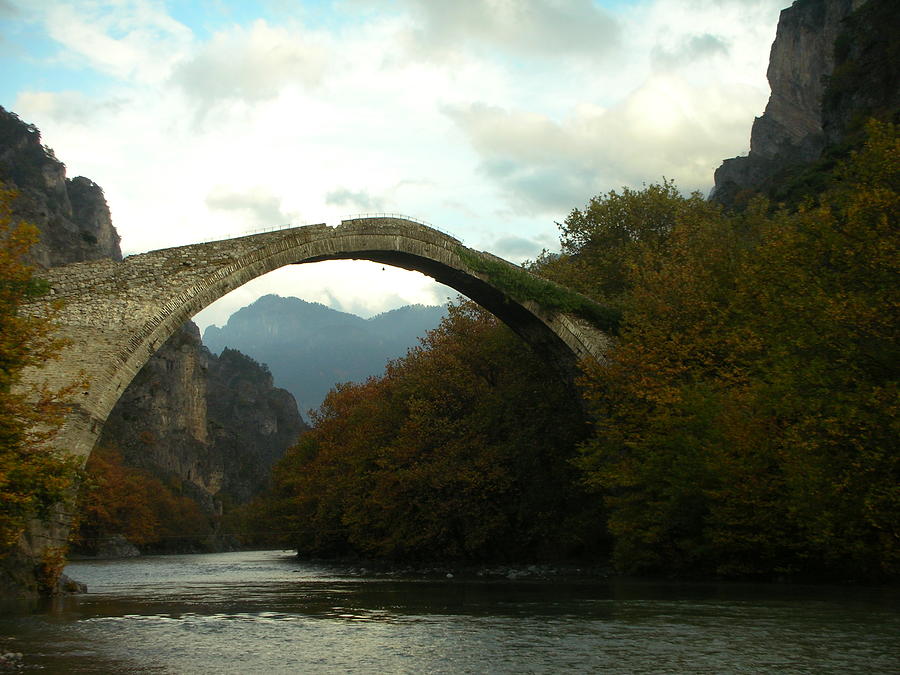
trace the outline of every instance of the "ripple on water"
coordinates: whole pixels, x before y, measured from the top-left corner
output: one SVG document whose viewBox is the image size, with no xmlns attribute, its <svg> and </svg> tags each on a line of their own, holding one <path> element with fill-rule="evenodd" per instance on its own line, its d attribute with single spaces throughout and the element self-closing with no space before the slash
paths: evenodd
<svg viewBox="0 0 900 675">
<path fill-rule="evenodd" d="M 900 658 L 898 606 L 876 593 L 819 588 L 800 590 L 766 586 L 593 583 L 440 580 L 366 579 L 331 566 L 305 565 L 287 554 L 254 552 L 80 564 L 67 572 L 91 585 L 92 592 L 42 612 L 0 618 L 0 635 L 14 635 L 27 667 L 67 673 L 268 673 L 323 672 L 461 673 L 468 672 L 513 673 L 598 672 L 801 673 L 896 672 Z"/>
</svg>

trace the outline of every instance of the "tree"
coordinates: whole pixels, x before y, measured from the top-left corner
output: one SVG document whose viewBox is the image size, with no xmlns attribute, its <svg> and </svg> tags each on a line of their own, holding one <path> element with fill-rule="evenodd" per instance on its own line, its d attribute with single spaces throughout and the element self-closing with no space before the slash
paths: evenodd
<svg viewBox="0 0 900 675">
<path fill-rule="evenodd" d="M 580 464 L 588 481 L 606 500 L 618 567 L 626 571 L 736 575 L 810 573 L 833 577 L 879 579 L 900 574 L 900 461 L 893 449 L 897 437 L 898 289 L 898 138 L 894 126 L 872 124 L 868 144 L 827 178 L 828 190 L 794 211 L 772 211 L 766 202 L 756 202 L 740 215 L 727 216 L 704 207 L 684 209 L 686 202 L 669 195 L 677 215 L 662 245 L 636 245 L 625 270 L 621 338 L 605 363 L 587 367 L 584 391 L 597 420 L 595 436 L 583 446 Z"/>
<path fill-rule="evenodd" d="M 79 496 L 79 528 L 74 544 L 83 551 L 94 554 L 102 541 L 112 535 L 122 535 L 130 542 L 145 550 L 162 551 L 172 550 L 180 551 L 188 547 L 203 548 L 202 541 L 213 532 L 212 524 L 195 502 L 186 496 L 177 494 L 177 490 L 144 470 L 125 465 L 121 453 L 116 447 L 98 446 L 89 457 L 85 469 L 86 479 Z"/>
<path fill-rule="evenodd" d="M 479 560 L 576 554 L 600 545 L 603 533 L 602 520 L 590 513 L 594 503 L 577 484 L 577 473 L 570 463 L 576 442 L 585 432 L 580 407 L 568 389 L 505 326 L 476 306 L 467 302 L 451 307 L 447 318 L 405 357 L 389 364 L 385 375 L 360 384 L 343 384 L 331 392 L 313 419 L 314 426 L 278 465 L 275 475 L 281 529 L 297 531 L 292 541 L 301 552 L 320 555 L 359 554 L 397 559 Z"/>
<path fill-rule="evenodd" d="M 0 556 L 7 554 L 23 532 L 30 516 L 46 516 L 53 505 L 63 500 L 74 481 L 76 461 L 65 458 L 52 449 L 49 442 L 58 430 L 65 409 L 64 400 L 70 390 L 56 391 L 23 388 L 21 379 L 24 368 L 38 367 L 55 358 L 62 346 L 61 342 L 53 337 L 52 311 L 42 314 L 23 311 L 28 302 L 46 293 L 47 287 L 35 274 L 35 269 L 26 262 L 26 256 L 38 237 L 38 229 L 31 224 L 13 222 L 11 204 L 17 195 L 13 190 L 0 186 L 0 239 L 3 243 L 0 253 Z"/>
<path fill-rule="evenodd" d="M 783 433 L 780 448 L 788 495 L 788 507 L 817 567 L 863 578 L 892 577 L 900 573 L 900 458 L 894 449 L 900 432 L 898 413 L 900 362 L 900 284 L 900 135 L 895 125 L 869 122 L 866 142 L 829 176 L 828 187 L 818 200 L 805 203 L 796 213 L 781 213 L 763 227 L 760 245 L 745 274 L 755 282 L 743 285 L 740 301 L 765 347 L 760 366 L 761 396 Z"/>
<path fill-rule="evenodd" d="M 640 251 L 664 252 L 679 216 L 687 212 L 716 212 L 716 208 L 696 193 L 687 197 L 683 196 L 672 182 L 664 180 L 661 185 L 653 184 L 638 190 L 626 188 L 593 198 L 584 209 L 574 209 L 560 226 L 561 240 L 561 257 L 541 260 L 538 269 L 544 274 L 603 303 L 618 307 L 631 287 L 630 269 Z"/>
</svg>

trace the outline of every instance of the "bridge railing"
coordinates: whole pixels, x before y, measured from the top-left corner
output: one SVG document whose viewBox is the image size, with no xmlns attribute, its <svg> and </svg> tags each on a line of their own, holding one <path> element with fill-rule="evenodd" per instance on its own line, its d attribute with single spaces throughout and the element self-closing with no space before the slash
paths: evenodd
<svg viewBox="0 0 900 675">
<path fill-rule="evenodd" d="M 441 230 L 429 222 L 407 214 L 388 212 L 371 212 L 369 213 L 359 213 L 340 217 L 342 221 L 369 218 L 394 218 L 408 220 L 431 228 Z"/>
<path fill-rule="evenodd" d="M 215 241 L 219 241 L 238 238 L 264 233 L 282 230 L 306 225 L 309 223 L 303 223 L 301 226 L 293 223 L 287 223 L 237 232 L 233 232 L 216 235 L 212 237 L 204 239 L 197 243 L 207 243 Z"/>
<path fill-rule="evenodd" d="M 435 230 L 455 239 L 460 240 L 457 236 L 429 222 L 407 214 L 382 212 L 375 213 L 360 213 L 341 217 L 341 221 L 369 218 L 394 218 L 406 220 L 420 224 Z"/>
<path fill-rule="evenodd" d="M 440 232 L 459 241 L 457 236 L 429 222 L 410 215 L 399 213 L 377 212 L 379 213 L 361 213 L 343 216 L 339 220 L 344 221 L 368 218 L 394 218 L 406 220 L 420 224 Z M 204 239 L 194 243 L 206 243 L 244 237 L 259 234 L 294 228 L 311 224 L 309 223 L 296 224 L 288 223 L 232 233 L 227 233 Z"/>
</svg>

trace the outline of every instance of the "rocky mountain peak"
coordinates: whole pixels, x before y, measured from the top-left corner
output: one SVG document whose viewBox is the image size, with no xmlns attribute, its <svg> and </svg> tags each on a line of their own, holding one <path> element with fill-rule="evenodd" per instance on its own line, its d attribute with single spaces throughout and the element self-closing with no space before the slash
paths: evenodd
<svg viewBox="0 0 900 675">
<path fill-rule="evenodd" d="M 716 172 L 713 199 L 731 205 L 742 191 L 759 189 L 766 181 L 785 167 L 810 162 L 819 158 L 826 143 L 823 115 L 823 98 L 835 65 L 835 44 L 844 27 L 844 20 L 864 4 L 864 0 L 798 0 L 781 12 L 767 72 L 771 93 L 765 112 L 753 122 L 749 155 L 725 160 Z"/>
<path fill-rule="evenodd" d="M 56 158 L 52 150 L 42 144 L 40 132 L 34 125 L 25 123 L 15 114 L 0 107 L 0 181 L 16 189 L 20 196 L 13 205 L 13 217 L 33 223 L 39 227 L 42 236 L 32 253 L 34 263 L 46 267 L 74 262 L 111 258 L 118 261 L 122 259 L 118 234 L 113 225 L 108 206 L 101 188 L 94 182 L 84 177 L 66 178 L 66 166 Z"/>
</svg>

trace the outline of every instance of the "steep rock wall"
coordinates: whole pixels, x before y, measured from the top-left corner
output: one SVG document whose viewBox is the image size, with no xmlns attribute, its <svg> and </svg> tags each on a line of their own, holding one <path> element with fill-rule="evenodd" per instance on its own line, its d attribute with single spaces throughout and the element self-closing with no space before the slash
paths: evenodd
<svg viewBox="0 0 900 675">
<path fill-rule="evenodd" d="M 714 199 L 726 204 L 733 204 L 742 192 L 761 188 L 769 178 L 786 167 L 816 160 L 825 146 L 826 138 L 823 126 L 822 103 L 827 83 L 835 64 L 835 41 L 843 29 L 842 21 L 863 4 L 863 0 L 798 0 L 781 12 L 775 39 L 772 46 L 767 74 L 771 89 L 770 99 L 762 116 L 755 119 L 752 127 L 749 155 L 725 160 L 715 173 Z"/>
<path fill-rule="evenodd" d="M 194 485 L 201 494 L 213 496 L 221 489 L 225 467 L 209 448 L 207 429 L 206 380 L 210 354 L 201 348 L 198 329 L 192 324 L 186 324 L 145 365 L 122 395 L 105 424 L 99 442 L 121 449 L 127 465 L 146 469 L 165 477 L 177 477 Z"/>
<path fill-rule="evenodd" d="M 835 42 L 833 70 L 823 94 L 822 107 L 822 123 L 826 144 L 838 144 L 857 133 L 862 123 L 871 117 L 900 124 L 900 32 L 900 7 L 890 0 L 870 0 L 842 21 L 842 29 Z"/>
<path fill-rule="evenodd" d="M 65 165 L 57 159 L 51 150 L 42 145 L 40 134 L 37 128 L 20 120 L 16 115 L 0 107 L 0 181 L 17 189 L 19 196 L 13 206 L 14 217 L 36 224 L 41 232 L 41 239 L 32 252 L 34 262 L 44 267 L 104 258 L 122 260 L 118 234 L 113 226 L 103 191 L 98 185 L 84 177 L 67 178 Z"/>
<path fill-rule="evenodd" d="M 226 349 L 217 357 L 204 349 L 209 359 L 207 383 L 207 443 L 224 467 L 220 497 L 240 503 L 248 501 L 268 486 L 272 466 L 308 427 L 301 418 L 293 395 L 283 389 L 274 387 L 272 376 L 268 369 L 239 351 Z"/>
<path fill-rule="evenodd" d="M 219 358 L 202 346 L 197 326 L 189 321 L 152 357 L 131 383 L 111 413 L 101 434 L 100 443 L 117 447 L 121 450 L 128 465 L 146 469 L 163 478 L 188 484 L 188 491 L 210 512 L 218 512 L 222 501 L 244 503 L 266 488 L 271 467 L 307 427 L 299 415 L 293 396 L 287 391 L 273 387 L 271 373 L 252 359 L 234 350 L 225 350 Z"/>
</svg>

